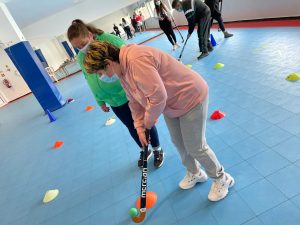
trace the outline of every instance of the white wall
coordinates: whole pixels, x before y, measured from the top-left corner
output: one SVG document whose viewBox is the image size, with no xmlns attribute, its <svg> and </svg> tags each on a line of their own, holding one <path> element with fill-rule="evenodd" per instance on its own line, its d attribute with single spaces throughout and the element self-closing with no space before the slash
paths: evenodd
<svg viewBox="0 0 300 225">
<path fill-rule="evenodd" d="M 134 13 L 126 7 L 111 14 L 98 19 L 90 23 L 97 27 L 101 29 L 106 32 L 111 33 L 113 30 L 113 24 L 116 24 L 117 26 L 122 22 L 121 19 L 124 18 L 129 22 L 130 22 L 128 19 L 128 14 L 132 15 L 130 14 Z"/>
<path fill-rule="evenodd" d="M 29 40 L 32 46 L 37 49 L 41 49 L 49 65 L 53 67 L 55 71 L 65 60 L 69 58 L 68 54 L 66 52 L 61 43 L 63 41 L 67 41 L 72 49 L 72 47 L 68 40 L 66 33 L 51 39 L 44 38 L 40 38 L 34 39 Z M 117 26 L 120 22 L 121 24 L 121 20 L 124 16 L 127 20 L 128 13 L 132 14 L 131 10 L 127 8 L 122 9 L 117 11 L 109 15 L 103 17 L 90 23 L 97 27 L 98 27 L 106 32 L 112 32 L 114 22 Z"/>
<path fill-rule="evenodd" d="M 0 41 L 1 42 L 3 46 L 8 47 L 13 44 L 18 43 L 20 40 L 25 41 L 25 39 L 21 31 L 15 22 L 9 11 L 4 3 L 0 2 L 0 26 L 1 30 Z"/>
<path fill-rule="evenodd" d="M 300 0 L 229 0 L 224 0 L 223 3 L 223 14 L 222 14 L 224 21 L 231 21 L 248 20 L 270 18 L 274 18 L 287 17 L 300 16 Z M 185 18 L 183 13 L 179 13 L 173 10 L 173 15 L 178 26 L 179 25 L 187 25 L 187 22 Z M 149 25 L 151 25 L 151 28 L 158 28 L 157 24 L 151 22 Z M 170 0 L 171 4 L 172 0 Z M 167 1 L 169 0 L 162 0 Z"/>
<path fill-rule="evenodd" d="M 71 23 L 73 19 L 79 18 L 87 22 L 91 22 L 110 14 L 115 11 L 128 6 L 137 0 L 126 0 L 118 1 L 112 0 L 108 1 L 90 0 L 83 1 L 84 2 L 55 14 L 28 26 L 22 29 L 23 33 L 28 40 L 33 39 L 44 37 L 52 38 L 52 37 L 60 35 L 66 32 Z"/>
<path fill-rule="evenodd" d="M 5 97 L 8 102 L 20 97 L 26 94 L 31 92 L 29 88 L 20 74 L 6 53 L 3 49 L 0 49 L 0 74 L 4 73 L 5 77 L 0 76 L 0 91 L 1 95 Z M 8 88 L 2 83 L 4 78 L 8 79 L 12 85 L 12 87 Z M 10 70 L 11 71 L 7 71 L 6 64 Z"/>
<path fill-rule="evenodd" d="M 58 69 L 58 68 L 65 60 L 69 59 L 69 57 L 65 50 L 56 38 L 52 38 L 51 40 L 48 40 L 41 43 L 35 44 L 33 40 L 31 43 L 31 45 L 35 47 L 34 48 L 38 49 L 42 49 L 41 50 L 49 65 L 50 66 L 52 66 L 54 70 Z"/>
<path fill-rule="evenodd" d="M 112 32 L 113 23 L 119 24 L 122 17 L 126 17 L 128 13 L 132 13 L 126 7 L 136 1 L 134 0 L 112 1 L 106 1 L 105 6 L 98 0 L 89 0 L 70 8 L 57 13 L 22 29 L 23 33 L 33 47 L 41 49 L 49 65 L 56 69 L 67 59 L 69 58 L 65 50 L 62 46 L 60 42 L 63 39 L 68 42 L 66 32 L 71 23 L 71 21 L 77 18 L 82 19 L 84 22 L 91 23 L 107 32 Z M 59 41 L 55 40 L 55 37 L 60 40 Z"/>
<path fill-rule="evenodd" d="M 255 19 L 268 18 L 289 17 L 296 16 L 300 16 L 300 0 L 238 0 L 228 1 L 224 0 L 223 5 L 223 9 L 224 19 L 227 21 L 246 20 Z"/>
</svg>

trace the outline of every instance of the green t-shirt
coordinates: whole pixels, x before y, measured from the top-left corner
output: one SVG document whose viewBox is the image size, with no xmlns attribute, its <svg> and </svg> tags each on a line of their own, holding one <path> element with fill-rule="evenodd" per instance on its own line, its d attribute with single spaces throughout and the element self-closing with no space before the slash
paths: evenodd
<svg viewBox="0 0 300 225">
<path fill-rule="evenodd" d="M 83 62 L 85 54 L 80 51 L 78 54 L 77 59 L 80 66 L 87 82 L 99 106 L 100 106 L 106 103 L 111 106 L 116 107 L 120 106 L 124 104 L 128 101 L 125 92 L 122 87 L 119 80 L 112 83 L 106 83 L 100 80 L 98 74 L 88 74 L 83 66 Z M 114 35 L 106 33 L 96 36 L 96 40 L 103 41 L 107 41 L 119 48 L 127 43 L 124 40 Z"/>
</svg>

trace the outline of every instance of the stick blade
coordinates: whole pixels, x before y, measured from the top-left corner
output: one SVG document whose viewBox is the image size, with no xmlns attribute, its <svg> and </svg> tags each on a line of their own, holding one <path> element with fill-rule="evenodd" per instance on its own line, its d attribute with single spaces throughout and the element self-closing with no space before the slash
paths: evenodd
<svg viewBox="0 0 300 225">
<path fill-rule="evenodd" d="M 132 217 L 132 221 L 135 223 L 139 223 L 143 222 L 146 216 L 146 211 L 144 212 L 140 212 L 140 215 L 138 216 Z"/>
</svg>

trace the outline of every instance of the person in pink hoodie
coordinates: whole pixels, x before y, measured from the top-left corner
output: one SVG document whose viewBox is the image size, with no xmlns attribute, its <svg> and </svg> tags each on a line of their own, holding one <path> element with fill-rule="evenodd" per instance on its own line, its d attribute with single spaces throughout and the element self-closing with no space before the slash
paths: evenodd
<svg viewBox="0 0 300 225">
<path fill-rule="evenodd" d="M 225 172 L 223 167 L 218 160 L 212 149 L 207 145 L 205 134 L 208 103 L 208 86 L 204 79 L 198 74 L 179 62 L 171 56 L 157 49 L 141 45 L 130 45 L 122 46 L 120 49 L 107 42 L 94 41 L 90 45 L 87 51 L 84 61 L 84 66 L 88 73 L 98 73 L 110 76 L 117 74 L 126 93 L 129 100 L 129 105 L 132 112 L 135 127 L 142 143 L 146 146 L 145 130 L 150 129 L 156 122 L 161 114 L 163 114 L 173 142 L 177 148 L 183 163 L 187 170 L 187 174 L 179 184 L 182 189 L 189 189 L 193 187 L 199 182 L 205 182 L 209 176 L 214 180 L 210 191 L 207 198 L 212 201 L 217 201 L 225 198 L 228 193 L 228 189 L 234 185 L 234 180 L 229 174 Z"/>
</svg>

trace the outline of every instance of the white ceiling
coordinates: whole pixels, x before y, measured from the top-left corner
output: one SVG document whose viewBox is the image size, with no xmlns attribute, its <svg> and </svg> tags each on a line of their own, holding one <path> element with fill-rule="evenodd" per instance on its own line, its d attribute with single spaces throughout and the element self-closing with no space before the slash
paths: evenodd
<svg viewBox="0 0 300 225">
<path fill-rule="evenodd" d="M 14 18 L 19 27 L 23 28 L 40 20 L 63 10 L 74 6 L 85 1 L 86 0 L 0 0 L 0 1 L 4 2 Z M 105 2 L 105 0 L 98 0 L 100 1 Z"/>
</svg>

